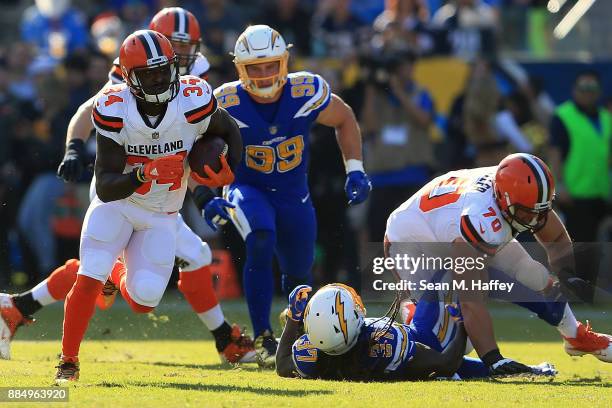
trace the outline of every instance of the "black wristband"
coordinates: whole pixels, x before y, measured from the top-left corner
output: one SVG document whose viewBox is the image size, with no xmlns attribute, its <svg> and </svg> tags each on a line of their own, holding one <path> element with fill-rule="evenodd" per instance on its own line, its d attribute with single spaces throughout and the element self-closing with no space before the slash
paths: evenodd
<svg viewBox="0 0 612 408">
<path fill-rule="evenodd" d="M 131 172 L 129 173 L 131 182 L 132 182 L 132 185 L 136 187 L 140 187 L 143 183 L 138 178 L 138 174 L 137 176 L 138 171 L 138 167 Z"/>
<path fill-rule="evenodd" d="M 481 357 L 481 360 L 489 367 L 490 367 L 497 362 L 503 359 L 504 358 L 501 354 L 498 348 L 497 348 L 490 351 Z"/>
<path fill-rule="evenodd" d="M 72 150 L 76 152 L 78 155 L 82 155 L 84 150 L 84 141 L 81 139 L 71 139 L 68 143 L 66 147 L 66 151 Z"/>
<path fill-rule="evenodd" d="M 216 197 L 216 194 L 209 188 L 205 186 L 200 185 L 193 190 L 192 195 L 194 201 L 196 205 L 199 209 L 203 209 L 209 201 Z"/>
</svg>

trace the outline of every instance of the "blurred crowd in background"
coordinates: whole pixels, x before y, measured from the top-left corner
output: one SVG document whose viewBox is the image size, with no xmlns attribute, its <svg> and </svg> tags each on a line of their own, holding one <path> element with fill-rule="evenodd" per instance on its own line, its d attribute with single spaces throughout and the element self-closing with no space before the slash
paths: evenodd
<svg viewBox="0 0 612 408">
<path fill-rule="evenodd" d="M 310 183 L 319 223 L 316 277 L 318 281 L 344 281 L 359 287 L 360 246 L 369 241 L 382 242 L 387 215 L 433 176 L 453 169 L 493 165 L 510 152 L 531 152 L 547 160 L 559 181 L 557 203 L 576 242 L 608 241 L 609 149 L 611 127 L 606 90 L 605 62 L 592 67 L 587 63 L 548 69 L 542 62 L 608 57 L 612 50 L 605 47 L 612 9 L 610 2 L 598 2 L 565 38 L 554 37 L 552 30 L 575 1 L 560 2 L 558 13 L 552 13 L 546 0 L 121 0 L 4 0 L 0 6 L 0 249 L 0 285 L 32 285 L 69 257 L 77 257 L 81 221 L 88 204 L 87 192 L 92 171 L 77 185 L 65 184 L 54 175 L 63 154 L 67 124 L 77 108 L 107 82 L 108 71 L 125 35 L 144 27 L 159 8 L 179 5 L 191 11 L 201 23 L 203 52 L 212 64 L 209 80 L 213 87 L 237 79 L 230 54 L 238 35 L 249 24 L 267 24 L 278 30 L 292 46 L 290 69 L 319 72 L 354 110 L 362 127 L 366 168 L 373 181 L 373 193 L 366 204 L 348 210 L 344 194 L 344 169 L 332 129 L 316 126 L 312 131 Z M 230 226 L 219 237 L 202 227 L 200 232 L 219 247 L 229 247 L 240 263 L 240 240 Z M 574 149 L 588 126 L 588 148 Z M 587 162 L 597 156 L 600 163 L 575 170 L 577 163 Z M 584 119 L 583 129 L 572 125 L 576 118 Z M 93 164 L 95 145 L 88 144 Z M 596 279 L 596 266 L 588 279 Z"/>
</svg>

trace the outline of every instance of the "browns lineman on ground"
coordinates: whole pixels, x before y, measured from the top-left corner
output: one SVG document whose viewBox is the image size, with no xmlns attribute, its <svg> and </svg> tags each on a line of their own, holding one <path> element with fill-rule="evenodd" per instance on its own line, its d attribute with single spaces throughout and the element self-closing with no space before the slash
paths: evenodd
<svg viewBox="0 0 612 408">
<path fill-rule="evenodd" d="M 532 258 L 514 237 L 521 232 L 531 232 L 546 251 L 552 270 L 562 271 L 561 279 L 567 281 L 567 277 L 572 276 L 573 256 L 571 252 L 571 239 L 552 206 L 555 188 L 551 172 L 543 161 L 532 155 L 520 153 L 511 155 L 502 160 L 498 166 L 450 172 L 431 181 L 393 212 L 387 222 L 385 244 L 388 257 L 402 253 L 402 243 L 453 243 L 466 242 L 482 254 L 487 254 L 489 266 L 499 269 L 535 293 L 550 293 L 555 283 L 547 268 Z M 568 303 L 557 299 L 551 301 L 522 303 L 540 317 L 557 328 L 563 337 L 566 352 L 571 355 L 592 354 L 602 361 L 612 362 L 611 336 L 593 332 L 590 327 L 577 321 Z M 502 357 L 495 340 L 490 316 L 483 303 L 470 299 L 461 303 L 466 330 L 478 354 L 494 373 L 511 374 L 528 370 L 523 364 Z"/>
<path fill-rule="evenodd" d="M 185 170 L 185 159 L 195 141 L 208 135 L 220 136 L 229 143 L 229 161 L 234 165 L 240 160 L 241 146 L 239 131 L 235 123 L 223 109 L 218 109 L 211 87 L 202 79 L 190 76 L 179 77 L 176 57 L 168 39 L 154 30 L 140 30 L 127 37 L 120 50 L 120 64 L 126 83 L 108 88 L 95 99 L 92 116 L 97 135 L 97 156 L 95 166 L 97 196 L 91 203 L 86 215 L 81 236 L 80 252 L 81 262 L 76 281 L 66 298 L 62 345 L 62 356 L 56 375 L 56 383 L 79 379 L 78 351 L 95 306 L 96 300 L 107 278 L 119 286 L 126 301 L 134 310 L 149 311 L 159 303 L 172 272 L 178 230 L 177 213 L 183 204 L 190 172 Z M 127 270 L 113 267 L 121 254 L 125 259 Z"/>
<path fill-rule="evenodd" d="M 252 360 L 254 355 L 250 338 L 240 332 L 238 326 L 227 323 L 213 288 L 210 267 L 212 256 L 210 248 L 185 223 L 179 213 L 177 220 L 179 227 L 176 249 L 176 262 L 180 267 L 179 288 L 198 316 L 213 334 L 216 347 L 222 358 L 230 362 L 244 362 Z M 0 294 L 0 311 L 2 315 L 0 322 L 0 358 L 10 359 L 10 341 L 19 326 L 31 322 L 31 315 L 43 307 L 65 298 L 75 280 L 79 264 L 79 260 L 69 260 L 59 267 L 47 278 L 30 291 L 14 296 Z M 166 36 L 170 41 L 177 55 L 179 72 L 206 79 L 210 64 L 200 52 L 200 29 L 196 18 L 188 11 L 178 7 L 161 9 L 151 20 L 150 28 Z M 71 120 L 67 133 L 67 145 L 66 154 L 58 170 L 58 175 L 66 181 L 77 181 L 81 176 L 83 169 L 83 157 L 84 143 L 93 129 L 91 118 L 95 96 L 80 107 Z M 97 301 L 101 309 L 110 307 L 118 289 L 113 285 L 107 285 Z M 109 74 L 109 86 L 123 83 L 123 75 L 117 58 Z M 208 200 L 211 190 L 198 186 L 193 197 Z M 125 268 L 120 261 L 115 267 L 120 270 Z M 219 198 L 209 202 L 214 206 Z"/>
</svg>

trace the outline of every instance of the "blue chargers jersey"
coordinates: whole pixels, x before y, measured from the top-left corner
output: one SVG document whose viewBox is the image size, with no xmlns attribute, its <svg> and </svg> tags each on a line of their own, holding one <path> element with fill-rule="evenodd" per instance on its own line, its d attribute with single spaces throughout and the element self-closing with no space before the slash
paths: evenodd
<svg viewBox="0 0 612 408">
<path fill-rule="evenodd" d="M 304 71 L 289 74 L 278 103 L 278 109 L 272 122 L 266 121 L 256 109 L 255 102 L 243 88 L 239 81 L 224 84 L 214 91 L 220 106 L 226 109 L 239 126 L 244 148 L 241 165 L 235 171 L 235 184 L 246 184 L 265 189 L 285 189 L 303 191 L 307 188 L 307 165 L 309 158 L 309 139 L 310 127 L 320 112 L 326 108 L 331 99 L 331 91 L 329 85 L 321 76 Z"/>
<path fill-rule="evenodd" d="M 413 357 L 416 351 L 413 328 L 404 324 L 394 323 L 386 334 L 379 338 L 373 345 L 364 348 L 360 347 L 374 339 L 385 327 L 388 318 L 366 318 L 357 343 L 354 347 L 365 350 L 361 356 L 356 357 L 361 369 L 372 370 L 373 375 L 377 377 L 400 378 L 404 377 L 406 373 L 406 366 Z M 322 352 L 309 342 L 308 334 L 304 334 L 293 343 L 292 350 L 293 362 L 298 374 L 304 378 L 321 378 L 321 371 L 320 361 Z"/>
</svg>

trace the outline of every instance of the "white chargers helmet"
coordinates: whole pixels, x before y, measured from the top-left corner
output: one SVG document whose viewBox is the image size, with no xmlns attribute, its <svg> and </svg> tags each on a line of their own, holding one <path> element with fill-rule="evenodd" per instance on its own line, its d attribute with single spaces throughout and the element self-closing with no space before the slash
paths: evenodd
<svg viewBox="0 0 612 408">
<path fill-rule="evenodd" d="M 281 89 L 286 82 L 288 73 L 288 60 L 289 54 L 288 49 L 292 46 L 286 44 L 283 38 L 277 31 L 266 25 L 254 25 L 248 27 L 239 37 L 235 45 L 233 54 L 234 58 L 233 61 L 237 69 L 239 78 L 244 89 L 257 96 L 265 98 L 270 98 L 275 96 L 279 89 Z M 247 65 L 264 63 L 278 61 L 279 67 L 277 74 L 266 77 L 251 78 L 248 74 L 246 67 Z M 258 87 L 256 82 L 272 80 L 272 85 L 264 87 Z"/>
<path fill-rule="evenodd" d="M 354 289 L 342 284 L 335 283 L 325 286 L 316 292 L 309 302 L 304 313 L 304 328 L 311 344 L 325 353 L 331 355 L 340 355 L 349 351 L 356 343 L 364 323 L 366 311 L 361 299 Z"/>
</svg>

